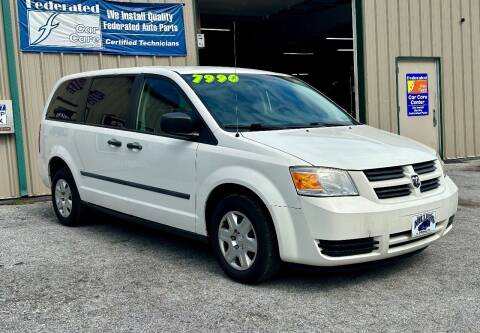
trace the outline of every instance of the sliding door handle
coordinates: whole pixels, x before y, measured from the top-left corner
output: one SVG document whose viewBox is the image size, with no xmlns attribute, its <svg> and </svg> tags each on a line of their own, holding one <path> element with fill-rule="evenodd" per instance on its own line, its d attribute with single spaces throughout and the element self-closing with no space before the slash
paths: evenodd
<svg viewBox="0 0 480 333">
<path fill-rule="evenodd" d="M 138 143 L 136 142 L 132 143 L 128 143 L 127 145 L 127 148 L 131 150 L 142 150 L 143 147 Z"/>
<path fill-rule="evenodd" d="M 111 140 L 107 140 L 109 141 L 107 142 L 109 146 L 116 147 L 118 148 L 122 146 L 122 143 L 119 141 L 115 139 L 109 139 Z"/>
</svg>

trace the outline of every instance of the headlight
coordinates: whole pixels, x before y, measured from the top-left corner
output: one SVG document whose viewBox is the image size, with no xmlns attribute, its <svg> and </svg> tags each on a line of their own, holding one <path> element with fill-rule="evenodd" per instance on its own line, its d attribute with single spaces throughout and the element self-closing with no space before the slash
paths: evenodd
<svg viewBox="0 0 480 333">
<path fill-rule="evenodd" d="M 307 196 L 324 197 L 347 196 L 355 196 L 359 194 L 350 176 L 346 171 L 342 170 L 326 168 L 306 167 L 291 167 L 290 170 L 294 185 L 299 195 Z"/>
<path fill-rule="evenodd" d="M 444 177 L 446 177 L 447 173 L 446 175 L 446 170 L 445 165 L 442 159 L 438 153 L 437 154 L 437 158 L 440 164 L 443 174 Z"/>
</svg>

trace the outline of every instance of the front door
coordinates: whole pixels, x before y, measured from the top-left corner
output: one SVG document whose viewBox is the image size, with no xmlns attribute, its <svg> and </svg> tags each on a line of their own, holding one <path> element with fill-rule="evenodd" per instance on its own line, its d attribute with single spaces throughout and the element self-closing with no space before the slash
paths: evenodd
<svg viewBox="0 0 480 333">
<path fill-rule="evenodd" d="M 440 117 L 438 59 L 424 59 L 414 58 L 412 59 L 402 59 L 397 62 L 398 102 L 398 106 L 399 134 L 411 138 L 428 146 L 440 152 L 439 140 L 440 134 Z"/>
<path fill-rule="evenodd" d="M 160 125 L 162 115 L 173 112 L 189 113 L 193 117 L 194 109 L 180 88 L 171 80 L 165 77 L 156 75 L 145 78 L 140 86 L 141 91 L 138 103 L 134 108 L 135 118 L 132 123 L 133 131 L 126 133 L 124 137 L 126 147 L 127 159 L 130 164 L 130 172 L 124 178 L 133 184 L 140 184 L 132 189 L 133 196 L 130 202 L 134 216 L 192 232 L 195 232 L 196 215 L 195 210 L 196 176 L 196 153 L 199 143 L 179 138 L 172 137 L 163 132 Z"/>
</svg>

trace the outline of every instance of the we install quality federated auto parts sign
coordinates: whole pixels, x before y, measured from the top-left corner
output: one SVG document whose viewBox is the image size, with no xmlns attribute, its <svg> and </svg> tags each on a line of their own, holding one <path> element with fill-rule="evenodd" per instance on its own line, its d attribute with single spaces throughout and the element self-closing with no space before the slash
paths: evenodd
<svg viewBox="0 0 480 333">
<path fill-rule="evenodd" d="M 72 53 L 95 52 L 130 55 L 185 56 L 186 52 L 183 12 L 183 4 L 153 3 L 123 3 L 98 0 L 18 0 L 20 26 L 21 50 L 29 52 L 68 52 Z"/>
</svg>

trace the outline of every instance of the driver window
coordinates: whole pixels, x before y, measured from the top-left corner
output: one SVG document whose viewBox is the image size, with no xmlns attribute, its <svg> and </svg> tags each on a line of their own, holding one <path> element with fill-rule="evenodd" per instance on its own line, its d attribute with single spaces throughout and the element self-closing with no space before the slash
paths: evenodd
<svg viewBox="0 0 480 333">
<path fill-rule="evenodd" d="M 174 112 L 183 112 L 193 116 L 193 110 L 190 104 L 186 99 L 180 89 L 174 83 L 167 79 L 157 78 L 146 78 L 143 87 L 138 111 L 137 115 L 136 128 L 139 131 L 154 134 L 165 134 L 161 131 L 160 124 L 160 119 L 164 114 Z"/>
</svg>

